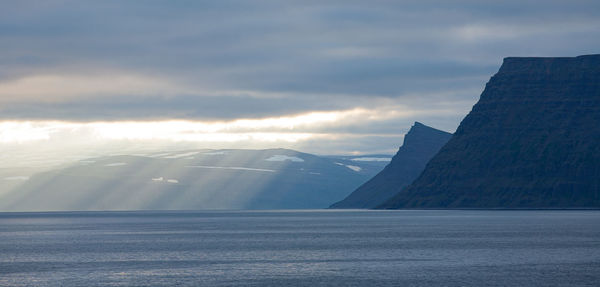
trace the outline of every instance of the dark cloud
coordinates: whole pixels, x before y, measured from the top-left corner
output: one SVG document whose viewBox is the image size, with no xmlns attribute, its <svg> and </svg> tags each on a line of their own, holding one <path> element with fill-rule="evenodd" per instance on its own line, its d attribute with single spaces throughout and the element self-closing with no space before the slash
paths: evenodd
<svg viewBox="0 0 600 287">
<path fill-rule="evenodd" d="M 175 99 L 162 97 L 133 97 L 123 96 L 113 97 L 107 96 L 81 100 L 71 100 L 67 102 L 53 103 L 23 103 L 5 104 L 0 109 L 0 114 L 7 118 L 48 120 L 53 119 L 62 119 L 80 121 L 150 120 L 183 119 L 212 121 L 217 120 L 230 120 L 238 118 L 249 118 L 282 116 L 310 111 L 319 111 L 334 110 L 341 107 L 352 108 L 350 104 L 334 103 L 329 98 L 327 102 L 315 100 L 310 102 L 299 98 L 257 98 L 249 96 L 237 96 L 201 97 L 190 95 L 183 96 L 179 95 Z"/>
<path fill-rule="evenodd" d="M 164 78 L 209 92 L 250 91 L 252 96 L 229 95 L 214 97 L 201 93 L 182 93 L 176 89 L 171 93 L 146 96 L 103 94 L 48 103 L 19 102 L 14 94 L 2 92 L 0 98 L 13 98 L 10 102 L 0 101 L 1 117 L 5 119 L 40 119 L 99 120 L 178 118 L 204 119 L 277 116 L 316 110 L 338 110 L 371 104 L 370 99 L 391 98 L 398 104 L 414 105 L 414 94 L 428 95 L 437 93 L 480 89 L 506 56 L 571 56 L 596 52 L 600 44 L 600 1 L 412 1 L 70 1 L 16 1 L 4 4 L 0 14 L 0 85 L 28 76 L 101 71 L 122 71 Z M 459 93 L 444 99 L 463 104 L 466 111 L 478 95 L 472 94 Z M 255 96 L 262 93 L 283 93 L 286 97 L 272 98 Z M 441 99 L 430 97 L 432 106 Z M 419 99 L 420 106 L 426 106 L 426 99 Z"/>
</svg>

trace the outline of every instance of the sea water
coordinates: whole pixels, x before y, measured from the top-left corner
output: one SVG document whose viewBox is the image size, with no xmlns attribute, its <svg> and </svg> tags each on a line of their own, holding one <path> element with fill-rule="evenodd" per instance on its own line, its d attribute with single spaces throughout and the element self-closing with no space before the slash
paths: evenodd
<svg viewBox="0 0 600 287">
<path fill-rule="evenodd" d="M 0 213 L 0 286 L 568 286 L 600 286 L 600 211 L 372 211 L 309 210 L 305 211 L 221 211 Z"/>
</svg>

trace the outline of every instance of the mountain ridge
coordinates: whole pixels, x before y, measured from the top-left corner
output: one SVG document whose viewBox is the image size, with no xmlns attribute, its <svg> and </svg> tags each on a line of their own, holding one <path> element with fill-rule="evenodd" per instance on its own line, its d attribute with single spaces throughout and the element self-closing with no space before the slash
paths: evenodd
<svg viewBox="0 0 600 287">
<path fill-rule="evenodd" d="M 220 150 L 192 150 L 161 152 L 139 155 L 116 155 L 83 160 L 61 168 L 34 175 L 6 196 L 0 204 L 0 210 L 7 211 L 91 210 L 129 210 L 234 209 L 277 209 L 324 208 L 343 197 L 383 168 L 385 162 L 358 162 L 341 158 L 329 158 L 286 149 L 247 150 L 241 149 Z"/>
<path fill-rule="evenodd" d="M 429 159 L 449 140 L 451 134 L 425 125 L 419 122 L 415 122 L 405 136 L 403 144 L 387 166 L 380 172 L 371 179 L 359 187 L 346 198 L 331 205 L 330 208 L 373 208 L 384 202 L 405 186 L 411 183 L 420 173 Z"/>
<path fill-rule="evenodd" d="M 452 138 L 428 164 L 422 174 L 408 187 L 380 206 L 380 208 L 570 208 L 574 207 L 587 208 L 600 206 L 600 55 L 584 55 L 586 56 L 553 58 L 515 57 L 506 58 L 498 72 L 488 82 L 478 102 L 463 120 Z"/>
</svg>

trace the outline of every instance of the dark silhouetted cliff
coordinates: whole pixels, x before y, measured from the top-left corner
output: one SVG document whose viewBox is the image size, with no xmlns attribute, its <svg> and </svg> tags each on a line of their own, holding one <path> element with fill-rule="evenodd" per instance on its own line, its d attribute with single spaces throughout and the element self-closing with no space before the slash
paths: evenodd
<svg viewBox="0 0 600 287">
<path fill-rule="evenodd" d="M 427 165 L 422 174 L 409 186 L 380 207 L 387 208 L 553 208 L 600 207 L 600 54 L 570 58 L 506 58 L 498 73 L 490 79 L 479 101 L 461 123 L 453 137 Z"/>
<path fill-rule="evenodd" d="M 370 180 L 364 184 L 343 200 L 332 205 L 331 208 L 374 208 L 389 199 L 401 189 L 411 183 L 422 171 L 427 163 L 440 149 L 450 138 L 452 134 L 429 127 L 417 122 L 416 122 L 405 136 L 403 145 L 399 149 L 397 153 L 389 164 L 383 170 Z"/>
</svg>

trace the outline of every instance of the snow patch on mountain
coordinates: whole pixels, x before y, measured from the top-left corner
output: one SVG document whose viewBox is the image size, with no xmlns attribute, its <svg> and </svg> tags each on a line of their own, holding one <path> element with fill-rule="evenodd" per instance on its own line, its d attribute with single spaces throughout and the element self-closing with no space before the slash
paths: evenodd
<svg viewBox="0 0 600 287">
<path fill-rule="evenodd" d="M 148 157 L 155 158 L 160 158 L 171 155 L 171 153 L 155 153 L 157 154 L 148 155 Z"/>
<path fill-rule="evenodd" d="M 350 165 L 346 165 L 346 167 L 354 171 L 359 172 L 363 169 L 362 168 L 358 166 Z"/>
<path fill-rule="evenodd" d="M 7 177 L 3 178 L 3 180 L 12 181 L 24 181 L 29 179 L 29 176 L 9 176 L 11 177 Z"/>
<path fill-rule="evenodd" d="M 217 151 L 215 152 L 211 152 L 203 153 L 203 155 L 224 155 L 227 153 L 223 151 Z"/>
<path fill-rule="evenodd" d="M 170 159 L 175 159 L 179 158 L 188 157 L 198 154 L 200 152 L 186 152 L 188 153 L 173 154 L 168 156 L 164 156 L 163 158 Z"/>
<path fill-rule="evenodd" d="M 174 183 L 178 183 L 180 182 L 176 179 L 166 179 L 166 181 L 164 177 L 159 177 L 157 178 L 152 178 L 152 181 L 157 182 L 161 182 Z"/>
<path fill-rule="evenodd" d="M 374 162 L 372 161 L 381 162 L 387 162 L 391 161 L 392 158 L 388 157 L 363 157 L 359 158 L 354 158 L 350 160 L 355 161 L 359 161 Z"/>
<path fill-rule="evenodd" d="M 267 172 L 276 172 L 276 170 L 266 169 L 253 168 L 241 167 L 229 167 L 211 166 L 207 166 L 195 165 L 193 166 L 185 166 L 188 168 L 196 168 L 213 169 L 217 169 L 236 170 L 254 171 Z"/>
<path fill-rule="evenodd" d="M 121 162 L 117 162 L 115 163 L 105 164 L 104 166 L 108 167 L 112 167 L 121 166 L 127 165 L 127 163 Z"/>
<path fill-rule="evenodd" d="M 268 161 L 272 161 L 281 162 L 288 160 L 294 162 L 304 162 L 304 159 L 298 157 L 282 155 L 274 155 L 264 160 Z"/>
<path fill-rule="evenodd" d="M 353 165 L 346 165 L 342 163 L 336 162 L 334 163 L 337 165 L 344 166 L 356 172 L 360 172 L 362 169 L 361 167 Z"/>
</svg>

